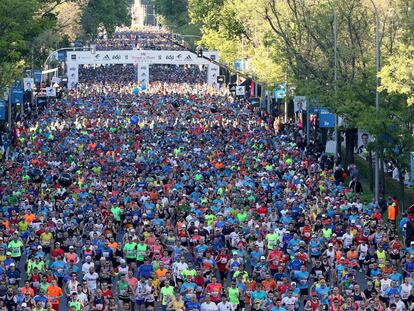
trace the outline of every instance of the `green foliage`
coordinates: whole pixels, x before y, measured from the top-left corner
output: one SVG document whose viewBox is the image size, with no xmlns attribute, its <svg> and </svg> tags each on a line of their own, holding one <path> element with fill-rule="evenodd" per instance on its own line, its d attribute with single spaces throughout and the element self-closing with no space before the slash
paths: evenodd
<svg viewBox="0 0 414 311">
<path fill-rule="evenodd" d="M 56 19 L 55 15 L 49 12 L 41 12 L 46 2 L 39 0 L 2 0 L 0 3 L 0 88 L 2 89 L 11 83 L 20 75 L 23 68 L 30 60 L 32 44 L 32 40 L 37 37 L 47 29 L 54 29 L 56 23 Z"/>
<path fill-rule="evenodd" d="M 101 25 L 105 26 L 107 32 L 110 34 L 114 32 L 116 26 L 122 24 L 129 25 L 131 20 L 129 10 L 131 4 L 131 0 L 90 0 L 85 7 L 81 17 L 81 23 L 85 34 L 90 37 L 94 37 L 97 33 L 97 28 Z"/>
<path fill-rule="evenodd" d="M 389 58 L 386 66 L 384 66 L 380 74 L 381 82 L 381 90 L 386 91 L 390 94 L 399 94 L 405 96 L 408 105 L 414 104 L 414 45 L 401 45 L 398 49 L 397 53 Z"/>
</svg>

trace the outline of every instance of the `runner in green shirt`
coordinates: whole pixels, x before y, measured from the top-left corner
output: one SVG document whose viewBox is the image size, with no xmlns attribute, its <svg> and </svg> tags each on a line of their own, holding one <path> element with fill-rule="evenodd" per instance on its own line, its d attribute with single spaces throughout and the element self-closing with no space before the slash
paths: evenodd
<svg viewBox="0 0 414 311">
<path fill-rule="evenodd" d="M 239 288 L 236 287 L 236 282 L 234 281 L 232 281 L 231 286 L 232 287 L 228 288 L 228 295 L 230 304 L 234 305 L 233 306 L 233 310 L 237 309 L 237 307 L 240 302 L 239 300 L 240 294 Z"/>
<path fill-rule="evenodd" d="M 275 232 L 273 233 L 269 233 L 266 235 L 267 247 L 270 251 L 271 250 L 273 249 L 273 245 L 277 245 L 279 238 L 278 234 Z"/>
<path fill-rule="evenodd" d="M 111 209 L 111 211 L 116 221 L 119 222 L 121 221 L 121 215 L 122 211 L 120 207 L 118 206 L 113 206 Z"/>
<path fill-rule="evenodd" d="M 243 211 L 239 211 L 241 212 L 237 213 L 237 218 L 239 222 L 243 222 L 246 221 L 247 217 L 247 211 L 245 210 Z"/>
<path fill-rule="evenodd" d="M 182 274 L 182 275 L 185 279 L 187 276 L 191 276 L 192 277 L 196 276 L 197 272 L 193 267 L 192 262 L 188 262 L 188 268 L 183 270 L 181 274 Z"/>
<path fill-rule="evenodd" d="M 136 261 L 137 251 L 136 249 L 138 244 L 132 241 L 132 237 L 130 237 L 129 236 L 128 241 L 124 246 L 123 250 L 127 260 L 128 265 L 129 264 Z"/>
<path fill-rule="evenodd" d="M 72 298 L 69 304 L 69 308 L 75 308 L 76 311 L 80 311 L 82 307 L 82 303 L 79 301 L 78 296 L 76 292 L 75 292 L 72 294 Z"/>
<path fill-rule="evenodd" d="M 169 303 L 169 301 L 174 295 L 174 287 L 170 286 L 169 282 L 166 282 L 164 287 L 162 287 L 160 293 L 161 293 L 162 301 L 162 305 L 165 306 Z"/>
<path fill-rule="evenodd" d="M 18 239 L 17 235 L 14 235 L 13 240 L 10 241 L 8 245 L 8 249 L 9 249 L 11 253 L 11 257 L 17 261 L 19 261 L 22 254 L 21 251 L 23 246 L 24 246 L 21 240 Z"/>
<path fill-rule="evenodd" d="M 136 258 L 137 262 L 138 265 L 142 264 L 146 255 L 147 249 L 147 243 L 146 245 L 143 239 L 141 239 L 141 240 L 137 245 L 137 254 Z"/>
</svg>

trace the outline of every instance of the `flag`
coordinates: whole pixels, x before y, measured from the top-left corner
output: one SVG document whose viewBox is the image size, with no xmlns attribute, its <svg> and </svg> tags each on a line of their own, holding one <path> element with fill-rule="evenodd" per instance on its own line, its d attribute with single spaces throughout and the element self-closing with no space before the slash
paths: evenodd
<svg viewBox="0 0 414 311">
<path fill-rule="evenodd" d="M 255 95 L 255 84 L 254 80 L 251 81 L 250 90 L 250 97 L 254 97 Z"/>
</svg>

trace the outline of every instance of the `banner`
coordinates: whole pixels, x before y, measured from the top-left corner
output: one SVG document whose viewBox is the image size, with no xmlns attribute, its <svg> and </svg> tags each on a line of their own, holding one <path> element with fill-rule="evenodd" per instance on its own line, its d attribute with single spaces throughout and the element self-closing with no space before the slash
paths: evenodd
<svg viewBox="0 0 414 311">
<path fill-rule="evenodd" d="M 96 51 L 96 53 L 91 53 L 91 51 L 67 51 L 67 63 L 77 63 L 78 65 L 85 64 L 138 64 L 142 63 L 157 64 L 165 64 L 186 65 L 184 64 L 207 65 L 212 63 L 209 60 L 204 58 L 199 58 L 193 52 L 187 51 L 159 50 L 110 50 L 106 51 Z M 218 60 L 218 51 L 204 51 L 203 54 L 206 57 L 216 61 Z"/>
<path fill-rule="evenodd" d="M 41 70 L 34 70 L 34 82 L 36 83 L 40 83 L 42 78 L 42 74 Z"/>
<path fill-rule="evenodd" d="M 67 75 L 68 79 L 68 83 L 67 85 L 69 90 L 76 88 L 77 84 L 79 80 L 79 69 L 77 64 L 68 64 L 68 70 Z"/>
<path fill-rule="evenodd" d="M 34 86 L 34 79 L 32 78 L 24 78 L 23 81 L 24 91 L 32 91 L 32 90 Z"/>
<path fill-rule="evenodd" d="M 304 111 L 306 111 L 307 107 L 307 103 L 306 96 L 295 96 L 294 99 L 294 112 L 296 113 L 300 113 Z"/>
<path fill-rule="evenodd" d="M 53 84 L 57 83 L 58 85 L 61 81 L 61 79 L 59 77 L 55 76 L 54 76 L 51 81 L 52 81 Z"/>
<path fill-rule="evenodd" d="M 217 78 L 221 72 L 219 66 L 211 62 L 209 59 L 218 61 L 218 51 L 206 51 L 202 54 L 210 59 L 199 58 L 193 53 L 189 51 L 141 50 L 112 50 L 108 51 L 96 51 L 94 54 L 89 51 L 67 51 L 67 65 L 68 89 L 75 89 L 79 80 L 78 73 L 79 65 L 120 64 L 138 64 L 137 82 L 149 82 L 149 69 L 143 69 L 144 65 L 148 68 L 150 64 L 186 65 L 206 65 L 208 70 L 207 79 L 207 83 L 212 86 L 218 87 Z"/>
<path fill-rule="evenodd" d="M 138 77 L 137 78 L 139 83 L 141 84 L 145 84 L 149 83 L 149 64 L 144 63 L 142 64 L 138 64 L 138 68 L 137 73 Z"/>
<path fill-rule="evenodd" d="M 49 97 L 56 97 L 56 89 L 53 87 L 46 87 L 46 96 Z"/>
<path fill-rule="evenodd" d="M 42 107 L 46 106 L 47 100 L 47 98 L 43 96 L 38 96 L 36 99 L 36 103 L 38 107 Z"/>
<path fill-rule="evenodd" d="M 6 120 L 6 103 L 8 103 L 4 100 L 0 100 L 0 121 L 2 121 Z"/>
<path fill-rule="evenodd" d="M 236 86 L 236 92 L 235 90 L 236 96 L 245 96 L 245 86 Z"/>
<path fill-rule="evenodd" d="M 219 66 L 212 64 L 208 66 L 207 81 L 208 84 L 214 86 L 218 88 L 219 86 L 219 84 L 217 82 L 217 77 L 219 76 L 220 70 Z"/>
<path fill-rule="evenodd" d="M 57 60 L 61 62 L 64 62 L 66 59 L 66 51 L 62 50 L 64 51 L 58 51 L 57 56 Z"/>
<path fill-rule="evenodd" d="M 244 69 L 244 60 L 235 60 L 234 63 L 234 67 L 236 71 L 243 71 Z"/>
<path fill-rule="evenodd" d="M 275 84 L 274 92 L 273 97 L 276 99 L 281 99 L 285 98 L 286 94 L 285 89 L 285 83 L 283 82 L 279 84 Z"/>
<path fill-rule="evenodd" d="M 319 116 L 319 127 L 324 128 L 331 128 L 335 127 L 335 115 L 327 111 L 320 111 Z"/>
<path fill-rule="evenodd" d="M 20 103 L 21 105 L 24 101 L 24 92 L 22 87 L 23 86 L 17 85 L 12 88 L 11 99 L 11 104 L 15 104 Z"/>
</svg>

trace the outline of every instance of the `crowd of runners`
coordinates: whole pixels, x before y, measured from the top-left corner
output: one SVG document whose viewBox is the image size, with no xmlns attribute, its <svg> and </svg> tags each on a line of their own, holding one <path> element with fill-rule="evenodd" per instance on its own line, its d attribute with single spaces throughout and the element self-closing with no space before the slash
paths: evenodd
<svg viewBox="0 0 414 311">
<path fill-rule="evenodd" d="M 137 80 L 137 67 L 132 64 L 126 65 L 109 65 L 87 66 L 81 66 L 79 69 L 79 82 L 91 84 L 95 82 L 106 83 L 113 83 L 126 84 L 131 83 Z M 150 81 L 156 82 L 175 83 L 185 83 L 198 84 L 206 83 L 207 79 L 207 68 L 196 65 L 158 65 L 154 64 L 149 66 Z"/>
<path fill-rule="evenodd" d="M 185 44 L 179 36 L 168 32 L 163 28 L 151 26 L 146 26 L 141 29 L 131 29 L 127 27 L 118 27 L 114 34 L 111 36 L 103 35 L 93 42 L 97 50 L 129 50 L 133 49 L 146 50 L 183 50 L 183 48 L 172 43 L 172 41 L 182 43 L 184 46 Z"/>
<path fill-rule="evenodd" d="M 125 82 L 110 71 L 103 71 L 100 83 L 86 71 L 76 92 L 53 102 L 36 117 L 26 121 L 17 128 L 11 151 L 0 165 L 0 310 L 177 310 L 201 311 L 250 310 L 287 311 L 296 310 L 363 311 L 414 310 L 414 225 L 410 215 L 403 214 L 397 222 L 399 203 L 394 197 L 382 198 L 379 204 L 362 199 L 347 186 L 350 179 L 359 176 L 355 166 L 344 167 L 329 156 L 306 150 L 302 133 L 294 122 L 285 124 L 264 116 L 247 102 L 234 99 L 223 90 L 219 91 L 192 79 L 182 80 L 189 83 L 153 83 L 145 87 Z"/>
<path fill-rule="evenodd" d="M 155 81 L 171 83 L 206 83 L 207 79 L 207 67 L 203 66 L 195 65 L 154 65 L 156 64 L 150 66 L 150 81 Z"/>
<path fill-rule="evenodd" d="M 119 83 L 126 84 L 137 80 L 137 67 L 132 64 L 127 64 L 123 65 L 108 65 L 88 66 L 84 65 L 79 67 L 79 83 L 92 83 L 96 82 L 109 83 Z"/>
</svg>

